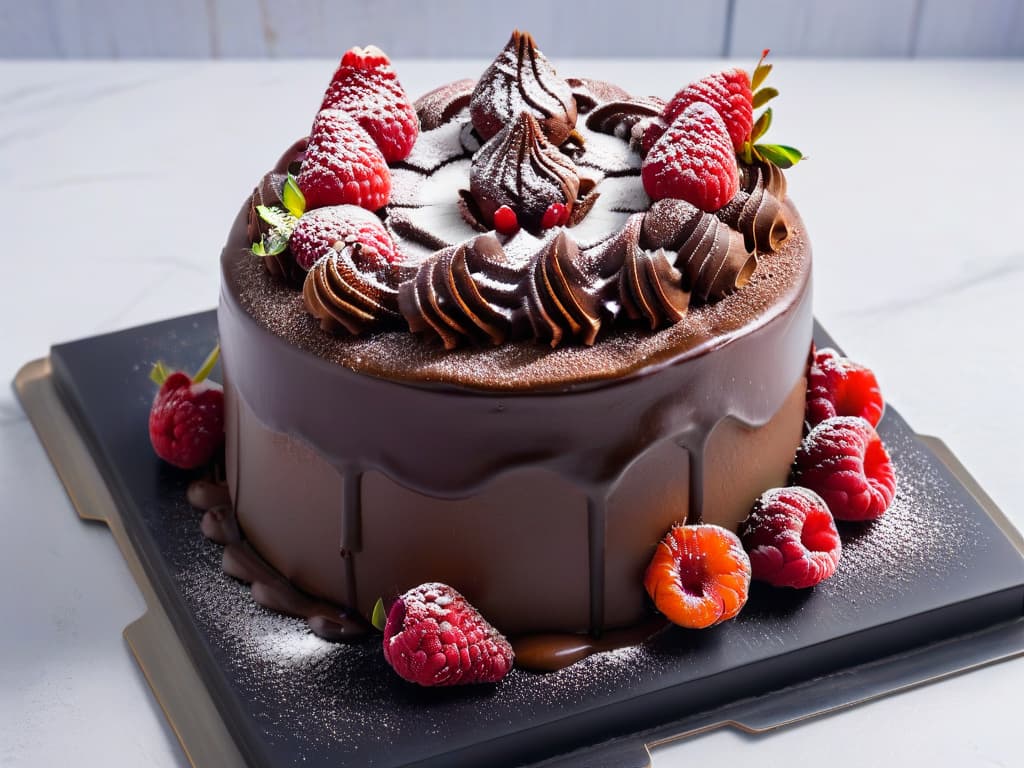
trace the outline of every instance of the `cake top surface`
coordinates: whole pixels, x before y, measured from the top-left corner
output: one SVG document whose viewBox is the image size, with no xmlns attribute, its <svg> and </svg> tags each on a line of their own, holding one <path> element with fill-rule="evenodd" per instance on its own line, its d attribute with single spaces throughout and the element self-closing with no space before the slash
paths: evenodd
<svg viewBox="0 0 1024 768">
<path fill-rule="evenodd" d="M 653 96 L 635 98 L 612 83 L 559 76 L 528 33 L 517 32 L 479 79 L 449 82 L 410 103 L 383 51 L 353 48 L 341 60 L 308 137 L 297 141 L 260 182 L 230 236 L 224 255 L 226 293 L 263 327 L 304 350 L 362 373 L 423 384 L 447 384 L 491 390 L 556 389 L 615 379 L 710 349 L 763 324 L 791 306 L 806 289 L 811 253 L 780 169 L 800 158 L 795 149 L 755 143 L 771 122 L 770 108 L 754 121 L 753 111 L 778 92 L 759 86 L 770 68 L 760 63 L 751 78 L 740 69 L 727 70 L 684 87 L 669 101 Z"/>
</svg>

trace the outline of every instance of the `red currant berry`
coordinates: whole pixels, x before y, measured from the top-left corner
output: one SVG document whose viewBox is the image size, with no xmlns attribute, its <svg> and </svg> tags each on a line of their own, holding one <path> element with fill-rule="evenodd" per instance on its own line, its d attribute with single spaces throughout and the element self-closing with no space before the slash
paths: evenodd
<svg viewBox="0 0 1024 768">
<path fill-rule="evenodd" d="M 561 223 L 568 218 L 568 212 L 565 205 L 556 202 L 551 204 L 545 212 L 542 218 L 541 225 L 543 229 L 549 229 Z"/>
<path fill-rule="evenodd" d="M 519 225 L 516 214 L 509 206 L 505 205 L 496 210 L 494 216 L 494 227 L 500 233 L 506 235 L 511 235 L 518 231 Z"/>
</svg>

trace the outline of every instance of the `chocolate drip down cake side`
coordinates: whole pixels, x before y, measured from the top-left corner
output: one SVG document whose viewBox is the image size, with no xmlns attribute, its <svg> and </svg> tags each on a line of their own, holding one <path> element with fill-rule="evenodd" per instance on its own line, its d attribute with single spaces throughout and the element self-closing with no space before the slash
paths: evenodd
<svg viewBox="0 0 1024 768">
<path fill-rule="evenodd" d="M 835 572 L 841 553 L 834 519 L 866 519 L 883 514 L 895 491 L 891 465 L 874 429 L 883 405 L 870 371 L 833 353 L 812 350 L 811 251 L 804 224 L 786 193 L 784 170 L 800 159 L 799 151 L 761 141 L 771 117 L 756 111 L 775 91 L 762 87 L 769 66 L 722 71 L 684 87 L 670 99 L 632 95 L 610 82 L 560 77 L 527 33 L 517 32 L 479 79 L 453 81 L 410 103 L 384 53 L 373 47 L 346 52 L 307 137 L 291 146 L 246 201 L 224 246 L 219 328 L 223 358 L 227 480 L 238 532 L 261 559 L 312 601 L 253 594 L 272 607 L 306 615 L 315 632 L 345 641 L 382 627 L 386 657 L 403 677 L 426 685 L 497 680 L 514 657 L 526 668 L 552 668 L 574 659 L 557 655 L 570 638 L 590 637 L 595 645 L 670 621 L 698 628 L 729 619 L 742 609 L 752 575 L 782 587 L 807 588 Z M 423 620 L 458 626 L 469 611 L 478 631 L 429 641 Z M 236 574 L 258 583 L 262 562 Z M 504 656 L 480 675 L 479 658 Z M 845 461 L 842 479 L 825 468 Z"/>
</svg>

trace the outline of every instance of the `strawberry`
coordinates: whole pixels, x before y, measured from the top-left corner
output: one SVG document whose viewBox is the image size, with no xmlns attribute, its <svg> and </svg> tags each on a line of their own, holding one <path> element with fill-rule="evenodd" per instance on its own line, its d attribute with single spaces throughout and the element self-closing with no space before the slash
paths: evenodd
<svg viewBox="0 0 1024 768">
<path fill-rule="evenodd" d="M 183 469 L 193 469 L 209 462 L 224 440 L 224 404 L 222 387 L 206 379 L 215 365 L 219 352 L 219 345 L 213 351 L 193 378 L 180 371 L 169 372 L 162 362 L 157 362 L 151 372 L 150 377 L 160 387 L 152 403 L 148 425 L 150 440 L 157 455 L 166 462 Z"/>
<path fill-rule="evenodd" d="M 666 125 L 671 125 L 680 114 L 693 103 L 705 103 L 712 107 L 722 118 L 735 151 L 739 152 L 750 137 L 753 120 L 753 97 L 750 78 L 743 69 L 732 68 L 708 76 L 683 88 L 670 100 L 662 113 L 662 119 Z"/>
<path fill-rule="evenodd" d="M 411 152 L 419 132 L 419 122 L 409 98 L 399 82 L 386 54 L 374 45 L 364 48 L 355 47 L 345 52 L 325 94 L 321 109 L 341 109 L 354 117 L 380 149 L 386 161 L 392 163 L 405 159 Z"/>
<path fill-rule="evenodd" d="M 402 679 L 424 686 L 443 686 L 477 683 L 492 683 L 500 680 L 511 670 L 514 654 L 510 644 L 461 594 L 446 584 L 427 583 L 409 590 L 397 599 L 388 612 L 383 631 L 383 650 L 385 659 Z"/>
<path fill-rule="evenodd" d="M 288 241 L 288 246 L 296 262 L 302 269 L 309 270 L 319 258 L 332 250 L 336 243 L 359 244 L 357 266 L 366 269 L 373 269 L 395 261 L 397 254 L 392 239 L 376 215 L 362 208 L 351 205 L 318 208 L 303 214 L 295 226 Z"/>
<path fill-rule="evenodd" d="M 331 205 L 354 204 L 372 211 L 383 207 L 388 201 L 390 190 L 390 173 L 383 155 L 369 135 L 354 118 L 342 111 L 329 109 L 320 111 L 314 121 L 305 156 L 296 182 L 304 197 L 306 208 L 315 208 Z"/>
<path fill-rule="evenodd" d="M 709 213 L 718 210 L 732 199 L 739 187 L 738 170 L 734 150 L 726 127 L 718 113 L 706 104 L 698 102 L 688 105 L 652 147 L 643 162 L 641 176 L 645 191 L 654 201 L 666 198 L 682 199 Z"/>
</svg>

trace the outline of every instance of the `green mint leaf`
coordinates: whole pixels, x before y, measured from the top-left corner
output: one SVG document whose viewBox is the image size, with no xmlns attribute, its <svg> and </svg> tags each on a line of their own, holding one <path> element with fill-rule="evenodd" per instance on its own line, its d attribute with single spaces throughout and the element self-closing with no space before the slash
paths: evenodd
<svg viewBox="0 0 1024 768">
<path fill-rule="evenodd" d="M 274 229 L 266 236 L 261 241 L 265 251 L 264 256 L 275 256 L 283 252 L 288 246 L 289 239 L 291 232 L 280 229 Z"/>
<path fill-rule="evenodd" d="M 257 212 L 262 220 L 275 229 L 286 230 L 289 235 L 297 223 L 297 217 L 281 208 L 277 207 L 270 207 L 261 205 L 257 207 Z"/>
<path fill-rule="evenodd" d="M 371 621 L 371 625 L 383 633 L 386 623 L 387 616 L 382 599 L 378 598 L 372 610 Z"/>
<path fill-rule="evenodd" d="M 770 126 L 772 121 L 772 109 L 768 108 L 759 116 L 752 129 L 750 141 L 755 142 L 765 134 Z"/>
<path fill-rule="evenodd" d="M 774 65 L 760 63 L 755 69 L 751 78 L 751 89 L 756 91 L 765 80 L 772 69 Z"/>
<path fill-rule="evenodd" d="M 771 162 L 780 168 L 786 169 L 791 167 L 800 161 L 804 157 L 800 151 L 792 147 L 783 145 L 767 144 L 758 144 L 755 148 L 762 158 Z"/>
<path fill-rule="evenodd" d="M 301 217 L 305 210 L 306 202 L 303 194 L 298 186 L 296 179 L 290 172 L 282 190 L 282 202 L 285 208 L 290 214 L 296 218 Z"/>
<path fill-rule="evenodd" d="M 252 243 L 251 247 L 251 251 L 253 255 L 260 257 L 265 257 L 269 255 L 266 250 L 263 237 L 261 240 L 257 242 Z"/>
<path fill-rule="evenodd" d="M 753 94 L 753 108 L 756 109 L 762 106 L 772 99 L 778 96 L 780 92 L 776 89 L 771 87 L 766 87 Z"/>
</svg>

